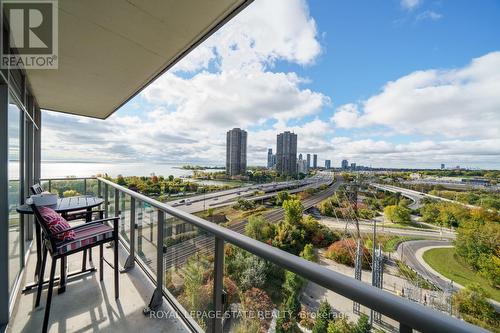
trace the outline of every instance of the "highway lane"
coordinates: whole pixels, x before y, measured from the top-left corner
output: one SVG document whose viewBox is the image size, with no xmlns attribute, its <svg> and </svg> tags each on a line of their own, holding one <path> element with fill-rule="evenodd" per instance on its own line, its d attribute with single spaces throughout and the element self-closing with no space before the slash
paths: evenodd
<svg viewBox="0 0 500 333">
<path fill-rule="evenodd" d="M 410 191 L 403 188 L 398 187 L 389 185 L 385 185 L 373 183 L 369 185 L 371 185 L 376 188 L 386 191 L 392 192 L 395 193 L 399 192 L 403 196 L 413 201 L 408 207 L 411 209 L 417 209 L 421 207 L 422 206 L 421 201 L 425 196 L 424 195 L 420 195 L 419 192 L 414 191 L 410 192 Z"/>
</svg>

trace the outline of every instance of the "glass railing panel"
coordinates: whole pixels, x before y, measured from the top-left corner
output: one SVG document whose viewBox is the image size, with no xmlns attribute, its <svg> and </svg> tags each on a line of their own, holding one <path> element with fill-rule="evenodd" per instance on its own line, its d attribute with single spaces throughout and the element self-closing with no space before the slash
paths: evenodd
<svg viewBox="0 0 500 333">
<path fill-rule="evenodd" d="M 123 193 L 120 193 L 119 209 L 120 213 L 119 230 L 120 235 L 128 244 L 130 241 L 130 230 L 131 208 L 131 197 Z"/>
<path fill-rule="evenodd" d="M 111 187 L 113 186 L 108 186 L 108 194 L 107 192 L 108 198 L 108 206 L 106 207 L 107 211 L 108 217 L 112 217 L 115 216 L 115 199 L 114 201 L 115 195 L 115 188 Z"/>
<path fill-rule="evenodd" d="M 98 196 L 98 183 L 97 179 L 88 178 L 85 182 L 86 182 L 86 189 L 85 194 L 87 195 Z"/>
<path fill-rule="evenodd" d="M 40 184 L 42 188 L 45 191 L 49 191 L 50 193 L 51 189 L 51 184 L 48 183 L 52 183 L 48 181 L 50 180 L 44 180 L 40 181 Z M 29 195 L 31 195 L 31 189 Z"/>
<path fill-rule="evenodd" d="M 86 194 L 85 193 L 84 179 L 73 179 L 70 178 L 62 180 L 50 180 L 50 192 L 56 194 L 60 197 L 68 197 L 82 195 Z M 43 188 L 48 191 L 49 190 L 48 186 Z"/>
<path fill-rule="evenodd" d="M 9 273 L 9 290 L 12 289 L 20 270 L 21 266 L 20 256 L 21 250 L 22 235 L 21 231 L 20 214 L 16 210 L 19 200 L 19 180 L 8 180 L 8 247 L 9 259 L 8 263 Z"/>
<path fill-rule="evenodd" d="M 137 226 L 135 234 L 136 239 L 135 246 L 136 256 L 142 260 L 155 275 L 157 270 L 156 260 L 157 256 L 157 235 L 158 213 L 157 209 L 142 201 L 136 200 L 135 204 L 136 210 L 136 224 Z"/>
<path fill-rule="evenodd" d="M 165 270 L 164 281 L 164 286 L 176 299 L 203 330 L 210 331 L 213 324 L 210 311 L 214 310 L 213 303 L 214 267 L 214 254 L 215 238 L 211 235 L 196 227 L 177 218 L 166 216 L 164 236 L 164 266 Z"/>
<path fill-rule="evenodd" d="M 224 244 L 224 276 L 223 287 L 225 295 L 224 314 L 224 331 L 229 332 L 267 332 L 271 326 L 274 326 L 282 305 L 284 305 L 289 293 L 283 288 L 286 273 L 284 269 L 231 244 Z"/>
</svg>

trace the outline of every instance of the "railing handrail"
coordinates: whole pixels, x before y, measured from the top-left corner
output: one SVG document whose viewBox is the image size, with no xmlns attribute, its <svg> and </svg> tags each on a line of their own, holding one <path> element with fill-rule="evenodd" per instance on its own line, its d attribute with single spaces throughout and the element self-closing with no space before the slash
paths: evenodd
<svg viewBox="0 0 500 333">
<path fill-rule="evenodd" d="M 295 273 L 330 290 L 365 306 L 397 321 L 407 328 L 411 328 L 424 332 L 452 332 L 457 333 L 488 332 L 481 328 L 431 309 L 403 298 L 399 297 L 355 279 L 344 275 L 274 247 L 213 223 L 207 221 L 201 218 L 131 190 L 101 177 L 97 177 L 98 180 L 136 199 L 144 202 L 172 216 L 190 223 L 221 239 L 239 247 L 249 252 Z"/>
<path fill-rule="evenodd" d="M 79 180 L 97 179 L 100 178 L 96 176 L 80 177 L 74 177 L 68 176 L 70 177 L 49 178 L 41 178 L 40 181 L 61 181 L 68 180 L 66 181 Z"/>
</svg>

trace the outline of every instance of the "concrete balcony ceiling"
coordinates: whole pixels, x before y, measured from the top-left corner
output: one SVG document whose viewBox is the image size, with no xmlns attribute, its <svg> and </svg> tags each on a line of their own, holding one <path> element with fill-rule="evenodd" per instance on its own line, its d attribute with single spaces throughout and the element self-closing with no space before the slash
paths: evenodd
<svg viewBox="0 0 500 333">
<path fill-rule="evenodd" d="M 59 70 L 28 70 L 27 74 L 32 91 L 42 109 L 50 110 L 97 118 L 105 119 L 183 57 L 247 5 L 252 0 L 214 0 L 210 1 L 188 0 L 113 0 L 109 1 L 95 0 L 58 1 L 59 37 Z"/>
</svg>

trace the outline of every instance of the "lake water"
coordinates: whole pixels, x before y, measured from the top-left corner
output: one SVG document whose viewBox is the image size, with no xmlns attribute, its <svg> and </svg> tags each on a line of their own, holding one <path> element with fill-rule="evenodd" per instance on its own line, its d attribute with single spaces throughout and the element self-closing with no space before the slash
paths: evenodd
<svg viewBox="0 0 500 333">
<path fill-rule="evenodd" d="M 110 177 L 115 177 L 120 174 L 124 176 L 148 176 L 153 173 L 157 175 L 167 176 L 172 175 L 176 177 L 187 176 L 192 175 L 192 171 L 188 170 L 182 169 L 180 164 L 165 164 L 143 163 L 94 163 L 72 162 L 45 162 L 41 163 L 41 178 L 62 178 L 71 176 L 78 177 L 88 177 L 107 173 Z M 16 162 L 9 162 L 9 179 L 18 179 L 19 176 L 17 171 L 18 165 Z M 197 164 L 195 163 L 184 163 L 187 164 Z"/>
</svg>

